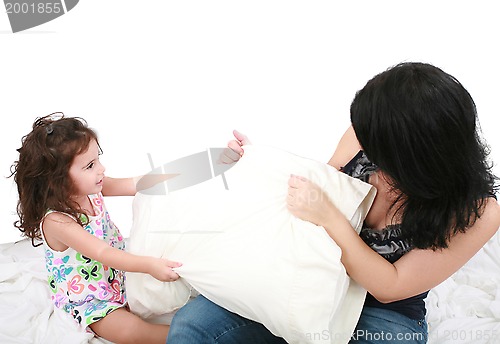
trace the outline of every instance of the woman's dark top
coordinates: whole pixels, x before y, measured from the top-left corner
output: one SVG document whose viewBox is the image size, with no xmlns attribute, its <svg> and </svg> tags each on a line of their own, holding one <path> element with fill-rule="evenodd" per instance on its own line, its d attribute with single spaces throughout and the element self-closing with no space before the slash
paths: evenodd
<svg viewBox="0 0 500 344">
<path fill-rule="evenodd" d="M 402 237 L 402 229 L 400 225 L 391 225 L 381 230 L 370 229 L 364 224 L 359 235 L 365 243 L 392 264 L 413 248 Z M 365 306 L 372 307 L 381 308 L 395 311 L 412 319 L 424 319 L 426 312 L 425 304 L 424 300 L 429 292 L 427 292 L 405 299 L 389 303 L 381 303 L 368 293 L 365 302 Z M 352 177 L 368 182 L 369 176 L 377 170 L 377 166 L 370 161 L 361 150 L 352 160 L 340 170 Z"/>
</svg>

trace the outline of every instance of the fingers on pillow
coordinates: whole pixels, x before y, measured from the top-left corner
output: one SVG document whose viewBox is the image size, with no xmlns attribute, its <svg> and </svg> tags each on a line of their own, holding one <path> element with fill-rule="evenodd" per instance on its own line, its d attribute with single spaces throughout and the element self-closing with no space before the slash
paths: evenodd
<svg viewBox="0 0 500 344">
<path fill-rule="evenodd" d="M 171 274 L 169 276 L 170 280 L 168 281 L 173 281 L 171 282 L 178 280 L 180 276 L 176 273 L 172 271 L 171 270 Z"/>
<path fill-rule="evenodd" d="M 232 151 L 240 156 L 243 154 L 243 150 L 241 142 L 236 140 L 232 140 L 228 142 L 228 148 Z"/>
<path fill-rule="evenodd" d="M 225 148 L 220 154 L 218 159 L 218 163 L 229 164 L 231 164 L 237 162 L 241 158 L 243 150 L 240 147 L 239 149 L 241 152 L 236 151 L 232 148 Z"/>
<path fill-rule="evenodd" d="M 248 138 L 245 134 L 243 134 L 236 130 L 233 130 L 233 134 L 235 138 L 239 141 L 240 145 L 244 145 L 251 144 L 250 140 Z"/>
<path fill-rule="evenodd" d="M 297 189 L 295 188 L 297 188 L 301 187 L 304 183 L 308 181 L 305 177 L 299 176 L 292 174 L 291 173 L 288 183 L 289 187 Z"/>
<path fill-rule="evenodd" d="M 174 268 L 182 266 L 182 263 L 174 261 L 167 260 L 167 266 L 171 267 L 169 268 Z"/>
</svg>

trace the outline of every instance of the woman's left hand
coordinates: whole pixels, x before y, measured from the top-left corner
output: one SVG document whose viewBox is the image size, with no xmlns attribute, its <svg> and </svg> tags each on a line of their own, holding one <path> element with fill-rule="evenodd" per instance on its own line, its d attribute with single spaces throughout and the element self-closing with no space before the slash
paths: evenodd
<svg viewBox="0 0 500 344">
<path fill-rule="evenodd" d="M 324 191 L 316 184 L 301 176 L 291 175 L 288 182 L 287 209 L 295 216 L 301 219 L 315 224 L 321 226 L 325 223 L 327 217 L 333 205 Z"/>
</svg>

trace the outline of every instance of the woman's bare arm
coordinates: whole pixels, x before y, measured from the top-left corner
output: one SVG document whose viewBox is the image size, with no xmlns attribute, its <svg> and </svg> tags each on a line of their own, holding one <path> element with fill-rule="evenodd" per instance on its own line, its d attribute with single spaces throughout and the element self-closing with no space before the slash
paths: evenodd
<svg viewBox="0 0 500 344">
<path fill-rule="evenodd" d="M 393 264 L 387 261 L 363 242 L 342 213 L 330 202 L 328 198 L 318 186 L 302 177 L 292 176 L 289 182 L 289 195 L 287 199 L 288 208 L 292 214 L 302 219 L 322 226 L 342 250 L 342 261 L 349 275 L 366 289 L 381 302 L 390 302 L 410 297 L 431 289 L 453 274 L 480 250 L 491 237 L 498 231 L 500 224 L 500 206 L 495 199 L 491 198 L 487 201 L 482 215 L 467 232 L 455 235 L 451 238 L 448 248 L 434 251 L 429 249 L 424 250 L 415 249 L 406 254 Z M 316 197 L 322 193 L 325 197 Z"/>
</svg>

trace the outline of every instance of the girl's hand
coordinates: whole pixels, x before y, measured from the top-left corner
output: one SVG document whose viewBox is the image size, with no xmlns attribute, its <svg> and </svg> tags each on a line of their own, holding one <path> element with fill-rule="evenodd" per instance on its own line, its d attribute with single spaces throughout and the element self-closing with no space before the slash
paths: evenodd
<svg viewBox="0 0 500 344">
<path fill-rule="evenodd" d="M 149 266 L 148 273 L 152 276 L 160 281 L 167 282 L 171 282 L 176 280 L 180 277 L 177 273 L 172 270 L 172 268 L 179 267 L 182 265 L 181 263 L 172 261 L 166 259 L 158 258 L 151 257 L 151 260 Z"/>
<path fill-rule="evenodd" d="M 336 209 L 322 189 L 318 186 L 304 177 L 291 175 L 289 179 L 288 185 L 287 208 L 293 215 L 303 220 L 322 226 L 326 223 L 328 214 L 332 212 L 333 209 Z"/>
<path fill-rule="evenodd" d="M 233 134 L 235 139 L 228 142 L 228 146 L 220 156 L 220 160 L 222 163 L 229 164 L 236 162 L 243 156 L 244 152 L 242 146 L 251 144 L 251 143 L 247 136 L 241 133 L 236 130 L 233 130 Z"/>
</svg>

